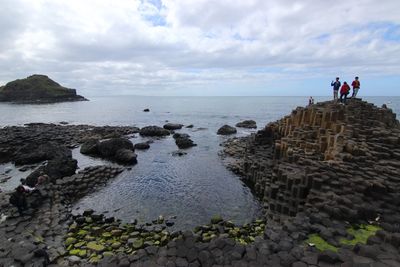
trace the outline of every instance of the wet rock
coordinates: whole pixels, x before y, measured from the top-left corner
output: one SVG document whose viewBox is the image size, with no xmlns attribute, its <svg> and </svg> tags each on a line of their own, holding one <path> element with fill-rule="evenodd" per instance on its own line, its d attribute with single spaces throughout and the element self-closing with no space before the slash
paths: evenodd
<svg viewBox="0 0 400 267">
<path fill-rule="evenodd" d="M 149 143 L 145 142 L 141 143 L 136 143 L 134 146 L 135 149 L 144 150 L 149 149 L 150 147 Z"/>
<path fill-rule="evenodd" d="M 118 163 L 127 164 L 136 164 L 137 162 L 137 156 L 132 150 L 124 149 L 119 149 L 116 154 L 114 158 Z"/>
<path fill-rule="evenodd" d="M 226 125 L 222 126 L 222 127 L 218 129 L 217 134 L 220 135 L 229 135 L 237 133 L 236 127 L 235 129 L 234 127 L 227 125 Z"/>
<path fill-rule="evenodd" d="M 80 149 L 80 153 L 85 154 L 91 154 L 95 155 L 99 153 L 98 148 L 100 141 L 97 139 L 92 138 L 83 143 Z"/>
<path fill-rule="evenodd" d="M 177 156 L 181 157 L 182 156 L 187 155 L 187 152 L 186 152 L 179 150 L 177 151 L 172 152 L 172 156 Z"/>
<path fill-rule="evenodd" d="M 256 122 L 253 120 L 247 120 L 240 122 L 235 125 L 236 127 L 247 128 L 257 128 Z"/>
<path fill-rule="evenodd" d="M 124 149 L 133 151 L 134 147 L 131 141 L 125 138 L 114 138 L 100 142 L 97 146 L 99 153 L 102 157 L 111 158 L 115 156 L 119 150 Z"/>
<path fill-rule="evenodd" d="M 90 242 L 86 245 L 88 249 L 92 250 L 98 253 L 102 252 L 103 250 L 104 252 L 105 247 L 102 245 L 92 241 L 93 242 Z"/>
<path fill-rule="evenodd" d="M 177 130 L 182 128 L 183 126 L 182 124 L 168 123 L 164 125 L 163 128 L 169 130 Z"/>
<path fill-rule="evenodd" d="M 144 112 L 149 112 L 151 110 L 147 108 L 142 111 Z"/>
<path fill-rule="evenodd" d="M 140 135 L 143 136 L 147 136 L 160 137 L 170 135 L 170 132 L 166 129 L 162 128 L 158 126 L 145 126 L 147 127 L 143 127 L 140 131 Z"/>
<path fill-rule="evenodd" d="M 195 146 L 197 146 L 197 144 L 193 143 L 193 142 L 188 134 L 181 134 L 175 133 L 173 136 L 173 137 L 175 140 L 175 142 L 179 149 L 184 149 L 189 148 Z"/>
</svg>

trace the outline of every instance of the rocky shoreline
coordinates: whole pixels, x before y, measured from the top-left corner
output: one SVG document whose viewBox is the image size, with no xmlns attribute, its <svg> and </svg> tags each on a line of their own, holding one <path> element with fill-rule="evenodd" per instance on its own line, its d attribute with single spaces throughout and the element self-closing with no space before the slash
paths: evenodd
<svg viewBox="0 0 400 267">
<path fill-rule="evenodd" d="M 71 214 L 72 204 L 85 195 L 105 185 L 128 167 L 104 166 L 88 167 L 75 174 L 63 175 L 68 172 L 54 172 L 58 177 L 38 186 L 36 191 L 28 197 L 28 201 L 35 204 L 21 216 L 8 203 L 9 193 L 0 193 L 1 220 L 0 227 L 0 266 L 249 266 L 394 266 L 400 266 L 400 201 L 400 173 L 400 130 L 399 123 L 391 110 L 353 99 L 345 107 L 330 101 L 295 110 L 292 114 L 247 137 L 230 139 L 223 146 L 222 157 L 232 171 L 239 174 L 265 204 L 267 211 L 267 217 L 239 227 L 217 216 L 211 219 L 210 224 L 197 227 L 191 231 L 169 232 L 168 227 L 174 223 L 161 217 L 147 224 L 123 223 L 115 218 L 107 218 L 88 210 L 77 216 Z M 98 140 L 128 137 L 138 133 L 144 136 L 166 136 L 170 134 L 166 128 L 181 128 L 181 125 L 169 125 L 163 128 L 154 126 L 139 129 L 135 127 L 97 127 L 86 125 L 30 124 L 23 127 L 7 127 L 0 129 L 0 163 L 23 159 L 24 165 L 44 160 L 58 166 L 73 160 L 66 151 L 84 144 Z M 189 147 L 195 145 L 186 134 L 175 134 L 176 146 Z M 253 129 L 255 122 L 249 121 L 245 126 Z M 94 145 L 100 156 L 99 141 Z M 128 151 L 133 151 L 135 147 L 127 144 Z M 43 149 L 49 144 L 55 149 Z M 106 150 L 105 154 L 115 156 Z"/>
</svg>

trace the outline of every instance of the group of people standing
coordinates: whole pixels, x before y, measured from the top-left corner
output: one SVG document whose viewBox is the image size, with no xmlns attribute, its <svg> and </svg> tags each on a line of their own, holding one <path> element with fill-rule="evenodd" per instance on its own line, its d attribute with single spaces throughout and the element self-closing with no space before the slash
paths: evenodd
<svg viewBox="0 0 400 267">
<path fill-rule="evenodd" d="M 338 100 L 339 99 L 338 95 L 340 89 L 340 102 L 344 104 L 346 103 L 347 98 L 350 93 L 350 87 L 345 80 L 343 84 L 343 86 L 339 80 L 339 77 L 336 77 L 336 80 L 331 82 L 331 86 L 333 86 L 333 92 L 334 100 Z M 353 88 L 353 92 L 351 97 L 354 98 L 356 97 L 360 88 L 360 84 L 359 77 L 355 77 L 355 79 L 352 83 L 351 85 Z"/>
</svg>

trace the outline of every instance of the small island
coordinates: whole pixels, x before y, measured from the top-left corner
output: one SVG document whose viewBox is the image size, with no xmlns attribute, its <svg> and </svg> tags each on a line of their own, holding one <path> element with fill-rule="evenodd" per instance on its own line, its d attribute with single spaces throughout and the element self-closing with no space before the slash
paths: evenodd
<svg viewBox="0 0 400 267">
<path fill-rule="evenodd" d="M 5 85 L 0 87 L 0 102 L 29 103 L 52 103 L 59 102 L 82 101 L 89 101 L 86 98 L 77 94 L 75 89 L 70 89 L 62 86 L 45 75 L 34 74 L 24 79 L 19 79 L 10 82 Z"/>
</svg>

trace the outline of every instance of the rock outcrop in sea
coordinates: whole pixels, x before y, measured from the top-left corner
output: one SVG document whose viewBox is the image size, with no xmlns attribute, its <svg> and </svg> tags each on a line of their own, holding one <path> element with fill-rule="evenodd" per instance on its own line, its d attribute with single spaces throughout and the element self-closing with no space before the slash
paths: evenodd
<svg viewBox="0 0 400 267">
<path fill-rule="evenodd" d="M 75 89 L 70 89 L 62 86 L 45 75 L 34 74 L 24 79 L 19 79 L 8 83 L 4 86 L 0 87 L 0 102 L 29 103 L 50 103 L 57 102 L 80 101 L 87 101 L 87 99 L 77 94 Z"/>
</svg>

